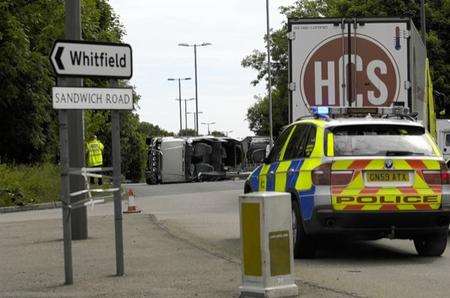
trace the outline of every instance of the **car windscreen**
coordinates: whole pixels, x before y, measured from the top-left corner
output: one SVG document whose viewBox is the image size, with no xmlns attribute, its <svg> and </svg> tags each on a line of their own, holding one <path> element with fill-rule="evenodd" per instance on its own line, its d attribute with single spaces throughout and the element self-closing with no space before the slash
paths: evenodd
<svg viewBox="0 0 450 298">
<path fill-rule="evenodd" d="M 435 156 L 431 142 L 427 136 L 423 127 L 403 125 L 396 125 L 374 124 L 372 125 L 350 125 L 333 127 L 328 129 L 334 134 L 334 156 Z"/>
</svg>

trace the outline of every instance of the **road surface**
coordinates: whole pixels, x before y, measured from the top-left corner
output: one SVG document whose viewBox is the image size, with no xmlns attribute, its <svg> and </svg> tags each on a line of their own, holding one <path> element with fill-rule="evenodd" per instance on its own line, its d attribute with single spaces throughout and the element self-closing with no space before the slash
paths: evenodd
<svg viewBox="0 0 450 298">
<path fill-rule="evenodd" d="M 412 241 L 400 240 L 381 240 L 366 242 L 330 242 L 321 246 L 317 259 L 295 261 L 295 277 L 303 294 L 310 297 L 448 297 L 450 292 L 450 249 L 441 258 L 427 258 L 417 257 Z M 238 196 L 242 193 L 243 181 L 225 181 L 184 184 L 174 184 L 150 186 L 143 184 L 129 184 L 136 194 L 138 204 L 145 214 L 155 216 L 160 229 L 171 235 L 171 239 L 186 244 L 227 264 L 228 275 L 238 280 L 240 259 L 238 213 Z M 44 222 L 60 218 L 60 210 L 47 210 L 36 212 L 26 212 L 0 215 L 0 224 L 18 224 Z M 112 202 L 100 205 L 89 211 L 89 216 L 99 219 L 112 215 Z M 231 290 L 235 280 L 229 279 L 228 286 Z M 125 235 L 129 234 L 130 222 L 125 227 Z M 200 273 L 193 270 L 188 274 L 194 276 Z M 19 236 L 11 236 L 12 241 Z"/>
<path fill-rule="evenodd" d="M 416 297 L 420 296 L 439 297 L 448 297 L 450 292 L 450 248 L 441 258 L 424 258 L 417 256 L 412 241 L 383 239 L 377 241 L 330 243 L 323 244 L 315 260 L 295 260 L 295 271 L 296 279 L 318 289 L 324 289 L 331 296 L 380 297 Z M 240 253 L 239 246 L 238 197 L 243 189 L 243 182 L 223 182 L 150 186 L 144 185 L 133 186 L 145 210 L 153 214 L 175 234 L 197 243 L 201 243 L 204 247 L 228 258 L 239 260 Z M 168 196 L 159 196 L 164 192 Z"/>
</svg>

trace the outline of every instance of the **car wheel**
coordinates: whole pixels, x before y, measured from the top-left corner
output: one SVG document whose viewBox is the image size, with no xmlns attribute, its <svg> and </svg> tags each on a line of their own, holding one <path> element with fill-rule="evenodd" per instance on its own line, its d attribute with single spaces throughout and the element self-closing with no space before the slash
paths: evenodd
<svg viewBox="0 0 450 298">
<path fill-rule="evenodd" d="M 436 257 L 441 256 L 444 252 L 446 248 L 447 244 L 447 237 L 448 237 L 447 233 L 441 233 L 437 234 L 429 235 L 414 239 L 414 243 L 416 250 L 420 256 L 432 257 Z"/>
<path fill-rule="evenodd" d="M 292 203 L 292 224 L 293 238 L 294 258 L 314 258 L 315 256 L 316 247 L 314 239 L 313 240 L 311 236 L 307 235 L 304 229 L 300 212 L 299 207 L 297 201 L 294 200 Z"/>
</svg>

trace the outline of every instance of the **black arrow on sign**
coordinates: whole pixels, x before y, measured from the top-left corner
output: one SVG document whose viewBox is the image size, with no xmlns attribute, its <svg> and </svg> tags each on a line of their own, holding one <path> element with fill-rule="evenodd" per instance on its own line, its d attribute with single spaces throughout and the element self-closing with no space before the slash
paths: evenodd
<svg viewBox="0 0 450 298">
<path fill-rule="evenodd" d="M 55 57 L 55 60 L 59 69 L 62 70 L 64 70 L 65 69 L 63 64 L 61 60 L 62 53 L 64 49 L 64 47 L 58 47 Z"/>
</svg>

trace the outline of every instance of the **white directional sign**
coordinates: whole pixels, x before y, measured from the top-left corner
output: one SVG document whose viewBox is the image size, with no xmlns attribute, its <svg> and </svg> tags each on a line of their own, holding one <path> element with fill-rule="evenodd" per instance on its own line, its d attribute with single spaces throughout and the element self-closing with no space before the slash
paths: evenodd
<svg viewBox="0 0 450 298">
<path fill-rule="evenodd" d="M 122 110 L 129 110 L 133 109 L 133 96 L 131 88 L 100 88 L 66 87 L 53 87 L 53 109 L 99 109 Z"/>
<path fill-rule="evenodd" d="M 132 48 L 127 44 L 101 43 L 96 42 L 74 41 L 67 41 L 61 40 L 55 42 L 51 53 L 50 57 L 55 73 L 59 76 L 96 76 L 126 79 L 132 78 Z"/>
</svg>

